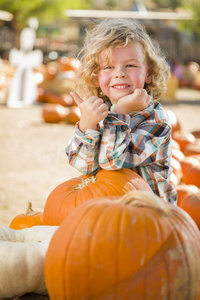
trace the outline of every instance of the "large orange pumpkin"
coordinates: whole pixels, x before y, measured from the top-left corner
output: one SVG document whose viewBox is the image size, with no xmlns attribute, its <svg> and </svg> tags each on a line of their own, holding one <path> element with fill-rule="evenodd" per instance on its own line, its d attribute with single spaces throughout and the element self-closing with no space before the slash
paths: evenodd
<svg viewBox="0 0 200 300">
<path fill-rule="evenodd" d="M 107 300 L 112 299 L 134 300 L 146 299 L 151 300 L 169 299 L 194 300 L 200 299 L 200 233 L 194 221 L 180 208 L 162 200 L 152 193 L 140 191 L 131 191 L 116 201 L 111 201 L 107 198 L 98 200 L 93 199 L 82 204 L 68 216 L 55 233 L 50 243 L 45 260 L 45 280 L 48 292 L 51 300 L 77 300 L 84 299 Z"/>
<path fill-rule="evenodd" d="M 90 199 L 95 198 L 106 196 L 117 196 L 122 195 L 131 190 L 146 190 L 151 191 L 151 189 L 147 183 L 135 172 L 129 169 L 123 169 L 115 171 L 109 171 L 101 169 L 96 175 L 82 175 L 79 177 L 73 178 L 57 186 L 49 195 L 45 204 L 43 215 L 45 225 L 60 225 L 67 215 L 68 215 L 80 204 Z"/>
<path fill-rule="evenodd" d="M 20 214 L 15 217 L 14 218 L 11 222 L 9 226 L 11 228 L 17 230 L 32 227 L 38 225 L 43 225 L 43 213 L 41 212 L 37 212 L 32 209 L 32 203 L 28 201 L 28 205 L 27 210 L 24 214 Z"/>
<path fill-rule="evenodd" d="M 188 196 L 184 197 L 184 198 L 179 205 L 179 206 L 187 212 L 192 218 L 196 223 L 199 229 L 200 229 L 200 191 L 198 192 L 189 194 Z"/>
</svg>

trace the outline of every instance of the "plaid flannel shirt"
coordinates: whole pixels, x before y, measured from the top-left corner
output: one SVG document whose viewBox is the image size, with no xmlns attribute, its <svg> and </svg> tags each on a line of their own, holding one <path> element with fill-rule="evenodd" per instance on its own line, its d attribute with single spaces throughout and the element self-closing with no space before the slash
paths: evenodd
<svg viewBox="0 0 200 300">
<path fill-rule="evenodd" d="M 162 199 L 170 202 L 176 204 L 177 200 L 177 194 L 175 189 L 170 182 L 170 175 L 173 171 L 170 165 L 171 153 L 171 125 L 166 113 L 161 104 L 151 99 L 150 105 L 142 111 L 133 113 L 129 115 L 123 115 L 110 112 L 104 120 L 98 124 L 98 130 L 94 130 L 88 129 L 85 134 L 79 130 L 77 122 L 74 135 L 72 137 L 66 150 L 70 164 L 83 173 L 91 174 L 96 172 L 101 168 L 108 170 L 117 170 L 123 168 L 128 168 L 137 172 L 147 182 L 154 192 Z"/>
</svg>

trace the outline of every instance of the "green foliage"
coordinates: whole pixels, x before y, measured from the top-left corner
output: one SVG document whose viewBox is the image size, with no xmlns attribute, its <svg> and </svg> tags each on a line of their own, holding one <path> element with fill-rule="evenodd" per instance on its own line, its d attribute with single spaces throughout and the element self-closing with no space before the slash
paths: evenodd
<svg viewBox="0 0 200 300">
<path fill-rule="evenodd" d="M 157 8 L 161 10 L 166 8 L 174 10 L 177 9 L 184 9 L 192 12 L 193 16 L 192 20 L 188 21 L 181 21 L 179 22 L 180 28 L 181 28 L 185 31 L 191 32 L 195 34 L 200 37 L 200 1 L 198 0 L 151 0 L 151 2 L 155 4 Z"/>
<path fill-rule="evenodd" d="M 54 21 L 60 19 L 66 18 L 64 12 L 66 9 L 89 8 L 90 6 L 90 0 L 72 0 L 74 1 L 68 0 L 0 0 L 0 9 L 7 11 L 13 14 L 15 21 L 21 28 L 26 25 L 27 20 L 31 17 L 37 17 L 40 24 Z"/>
<path fill-rule="evenodd" d="M 154 2 L 159 9 L 165 9 L 167 8 L 170 9 L 168 8 L 172 9 L 176 9 L 177 7 L 181 7 L 183 3 L 183 0 L 152 0 L 152 2 Z"/>
<path fill-rule="evenodd" d="M 184 23 L 184 27 L 187 31 L 189 26 L 189 30 L 193 32 L 199 36 L 199 40 L 200 38 L 200 4 L 199 0 L 188 0 L 186 1 L 185 2 L 185 8 L 190 9 L 193 13 L 193 18 L 190 22 L 189 24 Z"/>
</svg>

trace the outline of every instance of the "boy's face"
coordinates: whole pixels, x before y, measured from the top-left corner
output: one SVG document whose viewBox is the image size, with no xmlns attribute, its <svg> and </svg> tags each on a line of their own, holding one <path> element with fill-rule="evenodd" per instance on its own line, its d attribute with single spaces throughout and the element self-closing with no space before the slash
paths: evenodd
<svg viewBox="0 0 200 300">
<path fill-rule="evenodd" d="M 136 42 L 131 42 L 124 47 L 119 47 L 114 50 L 108 60 L 108 56 L 106 50 L 102 52 L 99 59 L 100 61 L 100 69 L 98 73 L 98 77 L 96 86 L 100 87 L 102 91 L 110 100 L 112 104 L 118 103 L 118 100 L 125 96 L 133 93 L 137 88 L 142 89 L 144 88 L 145 83 L 151 83 L 151 77 L 147 69 L 147 64 L 144 53 L 140 44 Z"/>
</svg>

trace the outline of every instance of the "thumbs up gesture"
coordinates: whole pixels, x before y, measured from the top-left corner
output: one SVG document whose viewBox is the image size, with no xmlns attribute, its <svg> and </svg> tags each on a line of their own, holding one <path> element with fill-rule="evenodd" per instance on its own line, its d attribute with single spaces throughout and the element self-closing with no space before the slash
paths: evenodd
<svg viewBox="0 0 200 300">
<path fill-rule="evenodd" d="M 84 133 L 85 133 L 87 129 L 91 129 L 96 130 L 97 128 L 97 124 L 102 120 L 108 115 L 108 110 L 107 106 L 102 99 L 97 97 L 98 96 L 92 96 L 84 101 L 76 92 L 71 92 L 70 94 L 73 98 L 80 110 L 81 115 L 79 123 L 79 129 Z"/>
</svg>

